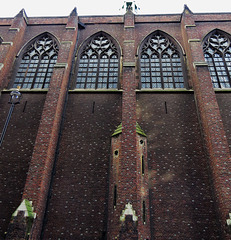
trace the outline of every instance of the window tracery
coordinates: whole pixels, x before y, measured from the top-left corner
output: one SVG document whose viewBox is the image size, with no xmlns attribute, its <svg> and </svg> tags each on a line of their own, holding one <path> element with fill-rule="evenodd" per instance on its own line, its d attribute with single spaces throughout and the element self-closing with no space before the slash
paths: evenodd
<svg viewBox="0 0 231 240">
<path fill-rule="evenodd" d="M 141 47 L 140 60 L 141 84 L 141 88 L 185 88 L 181 56 L 177 48 L 174 43 L 170 41 L 171 40 L 159 31 L 150 36 L 144 43 Z"/>
<path fill-rule="evenodd" d="M 83 49 L 80 55 L 78 70 L 76 82 L 76 88 L 101 89 L 118 88 L 119 68 L 119 56 L 117 48 L 113 42 L 107 36 L 102 33 L 100 33 L 88 42 Z"/>
<path fill-rule="evenodd" d="M 34 88 L 48 88 L 50 83 L 51 77 L 53 72 L 53 68 L 56 63 L 59 49 L 57 43 L 52 37 L 47 34 L 41 36 L 30 44 L 26 49 L 22 57 L 15 79 L 13 86 L 14 88 L 18 87 L 31 89 Z"/>
<path fill-rule="evenodd" d="M 208 37 L 204 43 L 203 49 L 205 58 L 208 64 L 211 77 L 214 89 L 215 88 L 230 88 L 231 86 L 231 49 L 230 38 L 224 34 L 219 32 L 220 31 L 215 31 Z"/>
</svg>

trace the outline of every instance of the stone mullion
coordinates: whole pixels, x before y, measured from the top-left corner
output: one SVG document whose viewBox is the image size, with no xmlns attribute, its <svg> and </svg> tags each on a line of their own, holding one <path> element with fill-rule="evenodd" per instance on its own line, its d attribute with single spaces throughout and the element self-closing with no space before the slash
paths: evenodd
<svg viewBox="0 0 231 240">
<path fill-rule="evenodd" d="M 174 88 L 176 88 L 176 86 L 174 74 L 173 66 L 172 55 L 170 58 L 171 70 L 171 74 Z M 180 77 L 178 75 L 176 76 Z M 178 73 L 178 69 L 177 72 Z"/>
<path fill-rule="evenodd" d="M 230 87 L 231 85 L 231 79 L 230 72 L 229 72 L 227 64 L 225 59 L 225 55 L 223 52 L 222 57 L 222 58 L 224 62 L 224 66 L 226 70 L 227 76 L 229 81 Z"/>
<path fill-rule="evenodd" d="M 165 89 L 164 82 L 165 84 L 164 79 L 163 71 L 162 62 L 162 58 L 161 54 L 159 54 L 159 58 L 160 70 L 160 74 L 161 80 L 162 88 Z"/>
<path fill-rule="evenodd" d="M 226 219 L 231 208 L 230 197 L 231 199 L 231 193 L 229 189 L 231 188 L 231 183 L 224 180 L 231 177 L 230 169 L 231 167 L 229 149 L 218 105 L 212 83 L 207 63 L 205 61 L 201 41 L 191 12 L 185 9 L 182 19 L 182 34 L 184 38 L 185 47 L 188 59 L 189 69 L 191 77 L 191 81 L 194 91 L 194 95 L 196 102 L 202 131 L 204 138 L 210 166 L 214 193 L 219 215 L 219 220 L 221 224 L 223 239 L 231 239 L 227 234 L 226 223 Z"/>
<path fill-rule="evenodd" d="M 149 70 L 150 74 L 150 87 L 153 88 L 152 75 L 152 69 L 151 62 L 151 58 L 149 58 L 149 64 L 150 72 Z M 155 75 L 154 77 L 156 77 Z M 142 89 L 142 86 L 141 87 Z"/>
<path fill-rule="evenodd" d="M 109 81 L 110 75 L 109 77 L 110 73 L 111 61 L 110 62 L 111 59 L 109 55 L 108 58 L 108 63 L 107 76 L 107 88 L 109 88 L 109 83 L 110 85 Z M 113 68 L 114 68 L 114 67 L 113 66 Z M 113 70 L 113 72 L 114 72 L 114 71 Z"/>
<path fill-rule="evenodd" d="M 212 61 L 215 71 L 215 74 L 217 75 L 215 75 L 217 79 L 217 82 L 220 88 L 220 83 L 218 79 L 219 79 L 218 76 L 217 69 L 216 71 L 216 66 L 213 56 L 212 57 L 209 53 L 209 57 Z M 209 66 L 208 64 L 208 68 L 209 70 Z M 207 59 L 206 62 L 208 61 Z M 212 82 L 212 77 L 211 80 Z M 208 53 L 207 54 L 208 56 Z M 213 85 L 213 82 L 212 83 Z"/>
<path fill-rule="evenodd" d="M 43 56 L 39 55 L 37 56 L 39 56 L 38 61 L 36 68 L 35 74 L 33 78 L 33 80 L 31 85 L 31 89 L 35 87 L 34 86 L 38 72 L 39 67 L 41 63 L 41 59 L 42 61 L 41 57 Z M 27 72 L 26 73 L 27 75 L 29 68 L 30 70 L 30 67 L 28 64 Z M 29 64 L 31 64 L 31 60 L 33 60 L 33 58 L 30 58 L 30 63 Z M 25 76 L 24 80 L 24 82 L 26 78 L 26 74 Z"/>
</svg>

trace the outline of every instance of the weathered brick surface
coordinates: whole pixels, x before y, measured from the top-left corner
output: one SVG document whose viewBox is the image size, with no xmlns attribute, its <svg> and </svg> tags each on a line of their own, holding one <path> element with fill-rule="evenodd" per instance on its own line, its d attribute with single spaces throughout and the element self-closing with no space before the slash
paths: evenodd
<svg viewBox="0 0 231 240">
<path fill-rule="evenodd" d="M 138 239 L 150 239 L 151 237 L 150 224 L 150 213 L 149 192 L 149 179 L 148 160 L 147 153 L 148 147 L 147 138 L 137 133 L 137 141 L 136 145 L 137 149 L 137 186 L 138 186 L 137 191 L 138 200 L 137 209 L 136 213 L 138 217 L 138 227 L 137 225 L 138 233 Z"/>
<path fill-rule="evenodd" d="M 27 93 L 22 93 L 22 98 L 21 103 L 15 106 L 4 140 L 0 149 L 0 185 L 1 183 L 0 192 L 0 238 L 3 239 L 4 232 L 6 232 L 11 216 L 20 204 L 23 190 L 26 179 L 26 174 L 28 170 L 31 157 L 42 111 L 46 95 L 46 93 L 35 93 L 31 94 Z M 0 104 L 0 131 L 2 131 L 10 106 L 8 103 L 9 97 L 9 92 L 5 92 L 1 95 Z"/>
<path fill-rule="evenodd" d="M 110 153 L 110 147 L 111 135 L 119 124 L 121 120 L 121 93 L 115 94 L 76 94 L 74 93 L 69 95 L 64 127 L 60 144 L 59 155 L 57 162 L 52 188 L 52 194 L 49 202 L 46 223 L 44 226 L 44 235 L 43 239 L 56 239 L 60 238 L 71 239 L 102 239 L 106 236 L 107 216 L 108 188 L 108 177 Z"/>
<path fill-rule="evenodd" d="M 230 182 L 225 180 L 231 177 L 229 168 L 231 168 L 229 147 L 228 144 L 218 105 L 207 66 L 200 63 L 205 62 L 203 54 L 202 46 L 200 42 L 202 33 L 197 30 L 196 21 L 196 17 L 186 9 L 185 10 L 182 16 L 182 32 L 184 36 L 184 41 L 189 60 L 189 74 L 191 77 L 192 85 L 194 89 L 194 94 L 197 105 L 198 115 L 200 120 L 202 133 L 204 140 L 206 152 L 209 157 L 209 167 L 211 171 L 211 180 L 213 183 L 213 188 L 215 195 L 216 206 L 219 214 L 218 218 L 222 227 L 222 238 L 226 240 L 230 238 L 226 224 L 226 220 L 231 207 L 230 198 L 230 190 L 231 186 Z"/>
<path fill-rule="evenodd" d="M 231 116 L 231 106 L 230 101 L 231 103 L 231 97 L 230 93 L 217 93 L 216 96 L 219 107 L 219 108 L 221 115 L 224 126 L 226 133 L 225 131 L 229 145 L 230 150 L 231 152 L 231 120 L 230 122 Z"/>
<path fill-rule="evenodd" d="M 120 173 L 120 167 L 122 159 L 122 135 L 121 133 L 111 138 L 111 152 L 110 156 L 109 175 L 109 189 L 108 202 L 108 206 L 107 235 L 107 240 L 115 236 L 113 234 L 118 235 L 118 234 L 120 230 L 120 224 L 119 222 L 121 207 L 118 212 L 118 208 L 120 199 L 120 190 L 117 188 L 120 184 L 119 171 Z M 116 229 L 117 233 L 113 233 Z"/>
<path fill-rule="evenodd" d="M 2 67 L 0 77 L 0 88 L 2 89 L 6 87 L 9 81 L 9 80 L 8 76 L 12 69 L 12 64 L 14 60 L 16 55 L 19 50 L 22 43 L 22 39 L 23 39 L 26 27 L 26 19 L 24 16 L 24 11 L 22 10 L 14 19 L 8 29 L 8 34 L 7 34 L 5 39 L 3 40 L 8 44 L 1 44 L 0 49 L 1 50 L 2 60 L 1 64 L 3 64 Z"/>
<path fill-rule="evenodd" d="M 96 239 L 106 235 L 107 207 L 108 165 L 104 165 L 110 156 L 110 140 L 106 139 L 122 120 L 124 129 L 122 137 L 121 156 L 122 165 L 119 177 L 122 187 L 118 189 L 121 194 L 117 215 L 118 217 L 129 199 L 137 210 L 138 215 L 142 215 L 139 196 L 140 181 L 137 177 L 140 171 L 140 148 L 137 152 L 138 142 L 134 127 L 137 120 L 148 136 L 148 158 L 150 166 L 151 206 L 152 237 L 156 239 L 216 239 L 221 237 L 216 220 L 220 221 L 226 240 L 230 237 L 226 232 L 225 221 L 230 211 L 230 167 L 228 142 L 230 146 L 230 92 L 216 94 L 215 96 L 207 66 L 195 67 L 194 62 L 204 62 L 202 47 L 203 38 L 211 31 L 217 28 L 231 34 L 230 14 L 193 14 L 186 7 L 183 14 L 110 16 L 80 17 L 79 21 L 85 24 L 85 28 L 79 31 L 78 42 L 78 50 L 87 38 L 100 31 L 104 31 L 116 40 L 121 49 L 121 63 L 133 64 L 137 63 L 136 67 L 121 67 L 120 81 L 123 91 L 122 100 L 120 94 L 81 94 L 73 93 L 70 97 L 82 111 L 81 115 L 70 100 L 68 104 L 67 119 L 72 119 L 79 128 L 73 137 L 73 125 L 67 120 L 60 147 L 61 153 L 57 163 L 57 172 L 54 179 L 53 189 L 56 195 L 53 194 L 48 208 L 47 223 L 45 227 L 44 238 L 71 238 Z M 35 125 L 34 131 L 19 131 L 6 135 L 5 145 L 10 146 L 13 136 L 19 136 L 12 150 L 1 148 L 2 156 L 12 159 L 14 166 L 18 166 L 18 156 L 23 157 L 13 150 L 21 143 L 21 137 L 32 139 L 29 147 L 25 144 L 24 154 L 28 154 L 19 175 L 11 169 L 11 162 L 7 165 L 3 162 L 2 174 L 4 185 L 1 191 L 6 209 L 0 213 L 3 223 L 2 233 L 13 211 L 19 204 L 31 154 L 34 150 L 34 160 L 31 166 L 24 196 L 33 200 L 36 206 L 40 224 L 44 220 L 40 213 L 45 211 L 46 200 L 58 136 L 66 90 L 77 32 L 73 33 L 77 24 L 75 17 L 27 18 L 27 23 L 22 14 L 10 19 L 0 19 L 0 35 L 5 43 L 0 46 L 0 63 L 4 63 L 1 73 L 2 88 L 12 84 L 17 67 L 14 63 L 15 57 L 23 46 L 41 33 L 48 32 L 55 36 L 60 45 L 59 63 L 67 63 L 66 68 L 55 68 L 53 78 L 44 106 L 45 94 L 38 95 L 42 100 L 36 113 L 31 110 L 30 123 Z M 194 94 L 167 94 L 163 93 L 138 94 L 138 106 L 135 105 L 136 97 L 135 89 L 139 86 L 140 74 L 138 68 L 137 54 L 141 43 L 145 37 L 157 30 L 161 30 L 176 40 L 182 48 L 186 62 L 189 87 L 194 88 Z M 100 166 L 93 159 L 92 152 L 105 160 Z M 41 123 L 36 145 L 33 148 L 40 117 L 42 111 Z M 109 125 L 103 127 L 103 142 L 97 137 L 102 126 L 102 122 Z M 7 112 L 7 108 L 4 104 L 0 122 L 2 125 Z M 94 189 L 96 189 L 100 200 L 93 206 Z M 76 167 L 76 159 L 79 155 L 75 151 L 81 154 L 81 159 Z M 93 122 L 98 124 L 96 130 L 91 130 Z M 94 143 L 97 147 L 103 144 L 103 151 L 93 147 Z M 212 192 L 214 191 L 217 206 L 213 203 Z M 101 113 L 95 120 L 92 115 L 96 116 L 96 109 Z M 203 139 L 199 132 L 198 118 L 200 123 Z M 4 92 L 1 96 L 1 101 L 5 101 L 6 96 Z M 116 109 L 115 114 L 107 111 L 107 109 Z M 95 97 L 102 107 L 97 108 Z M 62 211 L 63 206 L 72 210 Z M 215 216 L 215 209 L 218 209 L 219 215 Z M 27 126 L 25 121 L 18 126 Z M 73 188 L 78 181 L 78 190 Z M 85 108 L 91 112 L 85 114 Z M 86 130 L 83 122 L 89 126 Z M 77 200 L 78 209 L 74 209 Z M 76 138 L 76 145 L 71 141 Z M 71 182 L 72 171 L 75 173 Z M 80 139 L 79 131 L 84 138 Z M 104 117 L 111 114 L 110 119 Z M 208 174 L 208 166 L 212 174 Z M 95 174 L 95 170 L 103 174 Z M 15 180 L 20 178 L 20 184 Z M 84 192 L 88 186 L 88 193 Z M 16 190 L 17 196 L 13 199 Z M 95 101 L 94 112 L 92 108 Z M 86 173 L 86 168 L 91 171 Z M 67 30 L 67 26 L 73 29 Z M 84 162 L 85 158 L 90 160 Z M 77 217 L 73 213 L 77 212 Z"/>
<path fill-rule="evenodd" d="M 67 91 L 72 60 L 74 53 L 75 43 L 77 38 L 78 22 L 76 12 L 73 11 L 74 14 L 69 16 L 68 21 L 72 23 L 72 29 L 65 29 L 61 36 L 61 40 L 68 42 L 72 41 L 72 44 L 62 44 L 60 47 L 57 62 L 63 65 L 59 68 L 54 68 L 51 81 L 44 105 L 43 111 L 36 139 L 32 157 L 23 194 L 23 198 L 32 201 L 36 212 L 37 213 L 35 221 L 33 223 L 32 231 L 30 237 L 32 239 L 38 239 L 41 233 L 43 219 L 45 211 L 48 193 L 53 166 L 59 131 L 65 99 Z"/>
<path fill-rule="evenodd" d="M 152 239 L 219 239 L 219 227 L 216 222 L 216 217 L 212 195 L 211 186 L 208 169 L 208 160 L 203 148 L 193 94 L 148 94 L 142 93 L 137 95 L 137 119 L 140 124 L 147 135 L 148 147 L 149 175 L 150 192 L 151 222 Z"/>
</svg>

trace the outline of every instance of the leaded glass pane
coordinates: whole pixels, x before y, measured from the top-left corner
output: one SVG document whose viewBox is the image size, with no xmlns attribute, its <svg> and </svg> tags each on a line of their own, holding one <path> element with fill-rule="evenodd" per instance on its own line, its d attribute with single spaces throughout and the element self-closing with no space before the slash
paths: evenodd
<svg viewBox="0 0 231 240">
<path fill-rule="evenodd" d="M 58 47 L 55 41 L 47 34 L 45 34 L 39 38 L 34 41 L 26 50 L 22 57 L 14 83 L 13 87 L 15 88 L 19 86 L 22 88 L 48 88 L 53 70 L 53 68 L 57 60 L 58 51 Z"/>
<path fill-rule="evenodd" d="M 141 88 L 184 88 L 184 81 L 182 63 L 179 52 L 176 47 L 163 33 L 157 32 L 145 41 L 141 49 L 140 62 L 141 84 Z"/>
<path fill-rule="evenodd" d="M 206 61 L 207 61 L 214 89 L 215 88 L 230 88 L 231 86 L 231 51 L 230 38 L 224 34 L 219 32 L 220 31 L 215 31 L 214 33 L 209 36 L 206 40 L 204 44 L 204 54 Z"/>
<path fill-rule="evenodd" d="M 79 63 L 76 82 L 76 88 L 92 88 L 99 89 L 118 88 L 119 68 L 119 57 L 117 49 L 115 45 L 108 37 L 101 33 L 101 34 L 97 35 L 87 43 L 80 55 Z M 91 84 L 88 83 L 91 82 Z"/>
</svg>

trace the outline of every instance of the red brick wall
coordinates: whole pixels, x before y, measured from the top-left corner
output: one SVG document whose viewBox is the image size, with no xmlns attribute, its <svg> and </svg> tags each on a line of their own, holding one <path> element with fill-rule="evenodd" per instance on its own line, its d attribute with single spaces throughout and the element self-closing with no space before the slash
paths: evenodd
<svg viewBox="0 0 231 240">
<path fill-rule="evenodd" d="M 36 239 L 40 237 L 47 199 L 56 151 L 61 122 L 67 91 L 68 89 L 69 77 L 77 39 L 78 27 L 78 20 L 75 8 L 69 17 L 65 30 L 63 32 L 61 40 L 62 40 L 56 65 L 54 67 L 53 73 L 46 99 L 37 136 L 30 166 L 23 194 L 23 198 L 32 201 L 35 208 L 36 218 L 33 224 L 32 231 L 30 235 L 30 239 Z"/>
<path fill-rule="evenodd" d="M 220 112 L 222 119 L 224 125 L 225 131 L 229 145 L 230 150 L 231 152 L 231 120 L 230 122 L 231 116 L 231 103 L 230 105 L 231 99 L 231 94 L 229 93 L 219 92 L 221 93 L 217 93 L 216 96 L 218 103 L 220 111 Z"/>
<path fill-rule="evenodd" d="M 207 148 L 213 174 L 212 179 L 221 215 L 221 223 L 223 227 L 229 211 L 229 183 L 224 183 L 229 177 L 227 163 L 222 156 L 228 156 L 228 149 L 224 135 L 226 133 L 230 145 L 229 93 L 217 95 L 219 106 L 217 104 L 207 67 L 194 67 L 193 62 L 204 62 L 201 40 L 213 29 L 218 28 L 230 33 L 230 14 L 195 14 L 185 11 L 185 14 L 137 16 L 130 15 L 126 16 L 80 17 L 80 21 L 86 24 L 85 29 L 80 30 L 78 48 L 89 37 L 99 31 L 105 31 L 117 40 L 122 50 L 122 60 L 130 64 L 135 62 L 137 50 L 142 40 L 148 35 L 156 30 L 162 30 L 177 40 L 185 50 L 190 86 L 194 86 L 196 103 L 192 94 L 156 94 L 137 94 L 138 106 L 136 110 L 135 101 L 136 97 L 135 90 L 139 81 L 139 71 L 134 67 L 121 68 L 121 85 L 124 89 L 122 101 L 120 94 L 71 94 L 68 102 L 67 119 L 60 148 L 61 152 L 53 185 L 53 194 L 49 205 L 44 238 L 48 237 L 57 238 L 63 235 L 80 237 L 83 233 L 84 239 L 105 236 L 107 213 L 107 190 L 108 167 L 106 160 L 110 154 L 110 143 L 109 136 L 122 120 L 124 129 L 122 140 L 122 157 L 123 165 L 121 170 L 120 179 L 123 184 L 121 191 L 122 195 L 119 212 L 124 208 L 127 200 L 133 195 L 134 209 L 137 202 L 137 191 L 135 170 L 139 172 L 139 166 L 134 166 L 132 160 L 139 161 L 139 156 L 134 154 L 137 148 L 135 129 L 136 118 L 148 136 L 148 159 L 150 164 L 152 237 L 157 239 L 180 238 L 209 239 L 218 237 L 219 233 L 215 220 L 215 209 L 210 188 L 207 159 L 203 146 Z M 3 88 L 12 80 L 15 56 L 22 46 L 37 35 L 47 31 L 56 36 L 62 49 L 57 63 L 68 63 L 68 72 L 63 68 L 55 69 L 53 79 L 45 107 L 43 110 L 44 95 L 38 95 L 42 100 L 36 113 L 31 110 L 30 120 L 35 126 L 34 132 L 20 131 L 16 133 L 34 140 L 42 110 L 44 114 L 38 143 L 34 149 L 36 155 L 30 178 L 34 186 L 24 195 L 40 203 L 39 214 L 44 211 L 46 198 L 55 151 L 64 98 L 71 64 L 71 58 L 77 33 L 64 27 L 76 25 L 77 16 L 50 18 L 28 18 L 27 24 L 22 15 L 12 19 L 0 19 L 0 35 L 6 43 L 0 46 L 0 63 L 4 63 L 4 67 L 1 71 L 1 82 Z M 21 185 L 17 185 L 10 165 L 5 166 L 8 173 L 2 172 L 3 179 L 14 179 L 12 185 L 7 185 L 7 189 L 17 189 L 17 197 L 7 206 L 7 210 L 3 214 L 3 225 L 5 229 L 10 216 L 19 203 L 29 159 L 32 153 L 33 144 L 31 142 L 22 172 L 20 171 Z M 198 111 L 206 146 L 200 135 L 197 112 Z M 72 180 L 80 186 L 77 190 L 71 190 L 71 197 L 67 192 L 72 186 Z M 10 154 L 16 165 L 17 154 L 14 155 L 4 148 L 3 156 Z M 14 193 L 12 190 L 7 190 L 9 194 L 4 194 L 4 201 L 11 199 Z M 93 198 L 95 188 L 99 194 L 99 201 L 93 205 Z M 7 112 L 7 106 L 3 105 L 3 116 L 0 120 L 2 126 Z M 104 159 L 101 166 L 95 160 L 94 155 Z M 38 173 L 37 168 L 47 158 L 46 167 L 42 166 Z M 81 154 L 81 159 L 76 167 L 77 152 Z M 9 30 L 10 27 L 22 29 L 18 32 Z M 227 172 L 217 168 L 217 161 Z M 89 187 L 86 196 L 80 195 L 85 191 L 85 187 Z M 59 103 L 54 100 L 54 95 L 59 95 Z M 6 98 L 5 93 L 0 98 L 4 102 Z M 93 145 L 103 146 L 102 151 Z M 73 232 L 68 231 L 75 223 Z M 95 175 L 95 169 L 102 174 Z M 224 128 L 220 118 L 221 111 Z M 75 211 L 76 200 L 79 205 Z M 73 141 L 73 128 L 74 132 L 75 145 Z M 75 174 L 71 180 L 72 170 Z M 129 190 L 125 187 L 128 182 Z M 15 136 L 13 132 L 8 136 Z M 95 123 L 97 127 L 92 130 Z M 103 141 L 97 137 L 102 136 Z M 133 170 L 133 175 L 128 175 Z M 96 102 L 100 102 L 99 108 Z M 38 179 L 32 179 L 36 175 Z M 40 223 L 44 220 L 40 217 Z"/>
<path fill-rule="evenodd" d="M 37 132 L 46 95 L 46 93 L 35 93 L 31 94 L 27 93 L 22 93 L 22 98 L 21 103 L 15 106 L 13 113 L 6 132 L 5 137 L 0 149 L 0 181 L 1 185 L 0 190 L 0 238 L 3 239 L 4 232 L 6 232 L 12 215 L 21 202 L 22 194 L 31 157 Z M 0 132 L 2 131 L 10 106 L 8 103 L 9 97 L 9 92 L 5 92 L 1 95 L 0 104 Z"/>
<path fill-rule="evenodd" d="M 138 189 L 137 187 L 138 202 L 137 206 L 138 205 L 136 213 L 138 216 L 138 226 L 137 226 L 139 234 L 138 235 L 138 239 L 150 239 L 151 237 L 150 224 L 150 214 L 149 193 L 149 179 L 148 160 L 147 153 L 148 147 L 147 138 L 138 134 L 137 135 L 137 145 L 136 143 L 137 149 L 137 181 Z"/>
<path fill-rule="evenodd" d="M 106 234 L 107 218 L 108 188 L 108 179 L 110 152 L 111 150 L 110 143 L 112 134 L 119 124 L 121 120 L 121 93 L 113 94 L 101 93 L 86 94 L 74 93 L 69 95 L 66 115 L 59 152 L 60 154 L 58 158 L 52 188 L 52 194 L 48 205 L 47 222 L 44 227 L 44 235 L 43 239 L 57 239 L 62 236 L 66 239 L 100 239 Z"/>
<path fill-rule="evenodd" d="M 15 59 L 15 57 L 21 46 L 25 31 L 26 27 L 26 18 L 24 18 L 24 10 L 23 10 L 12 20 L 11 24 L 8 29 L 8 33 L 2 41 L 6 43 L 0 45 L 0 49 L 1 55 L 0 60 L 3 65 L 0 76 L 0 87 L 1 89 L 6 88 L 9 81 L 9 77 L 8 76 L 12 69 L 12 64 Z"/>
<path fill-rule="evenodd" d="M 182 33 L 184 37 L 184 42 L 188 59 L 189 70 L 189 74 L 191 78 L 191 83 L 194 90 L 198 113 L 201 125 L 201 128 L 204 140 L 206 152 L 209 158 L 209 167 L 211 171 L 211 180 L 213 183 L 213 188 L 215 195 L 216 207 L 219 214 L 218 218 L 222 227 L 222 238 L 226 239 L 230 238 L 226 224 L 226 220 L 231 206 L 229 199 L 230 199 L 230 192 L 229 190 L 231 186 L 229 181 L 223 181 L 230 175 L 229 170 L 231 166 L 230 161 L 230 156 L 228 144 L 218 105 L 212 84 L 208 68 L 206 65 L 203 53 L 201 40 L 203 40 L 202 33 L 202 29 L 198 30 L 196 22 L 196 17 L 186 9 L 182 16 Z"/>
<path fill-rule="evenodd" d="M 171 93 L 167 94 L 149 93 L 141 93 L 137 95 L 137 120 L 147 135 L 148 149 L 150 197 L 151 223 L 152 239 L 207 239 L 207 240 L 219 238 L 219 227 L 216 223 L 216 218 L 212 195 L 208 169 L 208 160 L 203 147 L 193 94 L 187 94 Z"/>
<path fill-rule="evenodd" d="M 107 226 L 108 224 L 107 231 L 107 239 L 108 239 L 112 238 L 114 233 L 115 229 L 117 230 L 117 235 L 120 230 L 120 225 L 119 220 L 121 212 L 121 208 L 118 212 L 118 207 L 120 203 L 120 189 L 119 191 L 120 180 L 119 175 L 121 162 L 122 160 L 122 153 L 121 149 L 122 141 L 122 135 L 121 133 L 117 135 L 112 137 L 111 142 L 111 149 L 109 175 L 109 185 L 108 206 L 108 215 Z"/>
</svg>

